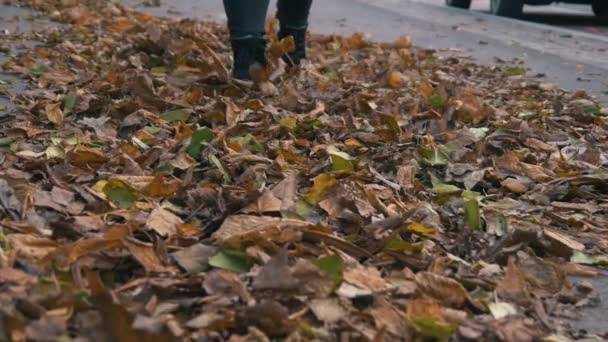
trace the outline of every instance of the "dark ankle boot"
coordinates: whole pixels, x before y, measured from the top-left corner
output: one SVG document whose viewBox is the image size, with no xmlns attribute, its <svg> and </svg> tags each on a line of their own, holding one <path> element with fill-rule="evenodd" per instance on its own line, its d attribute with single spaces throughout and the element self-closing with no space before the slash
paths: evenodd
<svg viewBox="0 0 608 342">
<path fill-rule="evenodd" d="M 235 79 L 246 80 L 251 80 L 250 67 L 257 63 L 264 67 L 267 63 L 265 54 L 266 46 L 266 38 L 251 36 L 231 40 L 233 51 L 234 60 L 233 71 L 233 76 Z"/>
<path fill-rule="evenodd" d="M 284 56 L 283 55 L 283 60 L 290 66 L 299 65 L 301 60 L 306 58 L 306 28 L 298 29 L 285 28 L 281 28 L 278 34 L 279 40 L 289 36 L 293 36 L 295 41 L 295 51 Z"/>
</svg>

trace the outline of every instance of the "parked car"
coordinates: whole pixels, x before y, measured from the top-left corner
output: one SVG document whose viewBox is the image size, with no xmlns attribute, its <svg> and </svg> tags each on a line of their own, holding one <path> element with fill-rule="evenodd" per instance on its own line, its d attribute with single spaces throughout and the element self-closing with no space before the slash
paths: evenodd
<svg viewBox="0 0 608 342">
<path fill-rule="evenodd" d="M 524 4 L 529 5 L 547 5 L 558 2 L 580 4 L 587 4 L 591 5 L 595 15 L 601 18 L 608 18 L 608 0 L 491 0 L 491 12 L 496 15 L 511 17 L 520 17 L 523 12 L 523 8 Z M 446 4 L 449 6 L 469 9 L 472 0 L 446 0 Z"/>
</svg>

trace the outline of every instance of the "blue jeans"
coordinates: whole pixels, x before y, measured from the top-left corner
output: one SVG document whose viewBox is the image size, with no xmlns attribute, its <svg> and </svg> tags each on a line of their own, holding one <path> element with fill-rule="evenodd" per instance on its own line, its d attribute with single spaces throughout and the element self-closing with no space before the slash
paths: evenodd
<svg viewBox="0 0 608 342">
<path fill-rule="evenodd" d="M 264 25 L 269 5 L 269 0 L 223 0 L 224 7 L 228 18 L 228 25 L 231 37 L 233 39 L 252 37 L 260 37 L 264 35 Z M 306 29 L 312 0 L 278 0 L 277 16 L 282 29 L 289 29 L 293 30 Z"/>
</svg>

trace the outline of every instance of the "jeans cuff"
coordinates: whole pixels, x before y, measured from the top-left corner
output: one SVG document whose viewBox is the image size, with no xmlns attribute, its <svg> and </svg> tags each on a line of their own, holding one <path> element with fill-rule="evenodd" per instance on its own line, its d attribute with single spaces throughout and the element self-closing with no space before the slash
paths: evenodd
<svg viewBox="0 0 608 342">
<path fill-rule="evenodd" d="M 234 41 L 245 40 L 255 38 L 260 38 L 260 39 L 264 38 L 265 34 L 263 33 L 231 33 L 231 35 L 230 39 Z"/>
</svg>

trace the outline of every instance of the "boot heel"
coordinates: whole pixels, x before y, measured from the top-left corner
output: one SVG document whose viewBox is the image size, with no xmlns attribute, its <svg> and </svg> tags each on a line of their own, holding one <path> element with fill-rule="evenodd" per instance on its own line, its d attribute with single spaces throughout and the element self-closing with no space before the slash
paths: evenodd
<svg viewBox="0 0 608 342">
<path fill-rule="evenodd" d="M 236 79 L 250 81 L 252 78 L 250 71 L 254 65 L 258 64 L 263 67 L 267 65 L 267 62 L 265 54 L 267 41 L 262 37 L 249 36 L 247 37 L 232 39 L 231 41 L 233 52 L 233 77 Z"/>
</svg>

